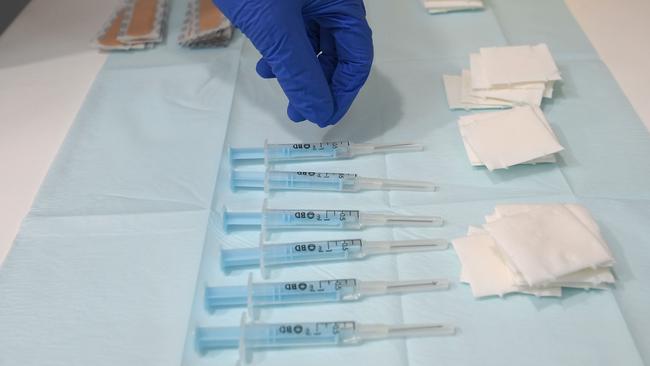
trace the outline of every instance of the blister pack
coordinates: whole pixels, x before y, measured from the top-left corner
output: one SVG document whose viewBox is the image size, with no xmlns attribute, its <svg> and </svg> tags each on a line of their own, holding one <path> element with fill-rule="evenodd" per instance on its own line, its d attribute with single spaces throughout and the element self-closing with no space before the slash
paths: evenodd
<svg viewBox="0 0 650 366">
<path fill-rule="evenodd" d="M 168 9 L 168 0 L 129 0 L 118 8 L 104 25 L 92 43 L 93 46 L 105 51 L 141 49 L 150 48 L 163 41 L 165 32 Z"/>
<path fill-rule="evenodd" d="M 195 0 L 189 2 L 182 31 L 178 39 L 179 44 L 184 47 L 197 48 L 215 47 L 226 46 L 231 40 L 233 31 L 233 27 L 231 23 L 224 15 L 219 8 L 215 6 L 211 0 Z"/>
</svg>

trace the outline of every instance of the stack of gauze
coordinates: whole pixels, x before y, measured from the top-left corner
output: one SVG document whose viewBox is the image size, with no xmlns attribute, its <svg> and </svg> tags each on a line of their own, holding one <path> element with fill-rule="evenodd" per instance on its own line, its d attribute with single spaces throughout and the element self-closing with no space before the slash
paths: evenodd
<svg viewBox="0 0 650 366">
<path fill-rule="evenodd" d="M 546 44 L 520 46 L 481 48 L 479 53 L 470 54 L 470 70 L 463 70 L 460 76 L 456 75 L 443 75 L 449 109 L 490 109 L 507 108 L 518 105 L 533 105 L 540 106 L 543 98 L 552 98 L 555 81 L 561 80 L 560 72 Z"/>
<path fill-rule="evenodd" d="M 605 289 L 616 281 L 610 269 L 615 261 L 595 221 L 584 207 L 576 204 L 512 204 L 496 206 L 494 213 L 486 217 L 486 223 L 482 228 L 470 227 L 467 236 L 452 241 L 462 265 L 461 281 L 470 284 L 474 297 L 499 296 L 516 292 L 544 296 L 562 296 L 562 287 L 586 289 Z"/>
<path fill-rule="evenodd" d="M 168 9 L 168 4 L 167 0 L 129 0 L 115 11 L 109 20 L 103 27 L 93 42 L 93 46 L 103 50 L 120 50 L 141 49 L 150 48 L 163 41 L 166 20 Z"/>
<path fill-rule="evenodd" d="M 556 161 L 555 153 L 564 150 L 540 108 L 536 106 L 522 106 L 503 111 L 472 114 L 460 117 L 458 121 L 460 131 L 467 155 L 472 165 L 477 166 L 485 166 L 490 170 L 507 168 L 514 165 L 523 164 L 551 163 Z"/>
<path fill-rule="evenodd" d="M 225 46 L 229 43 L 232 37 L 233 27 L 231 23 L 224 15 L 214 4 L 211 0 L 190 0 L 188 6 L 184 23 L 183 30 L 178 39 L 179 44 L 185 47 L 199 48 Z"/>
<path fill-rule="evenodd" d="M 464 10 L 481 9 L 484 7 L 482 0 L 421 0 L 426 10 L 431 14 L 442 13 L 447 12 Z"/>
</svg>

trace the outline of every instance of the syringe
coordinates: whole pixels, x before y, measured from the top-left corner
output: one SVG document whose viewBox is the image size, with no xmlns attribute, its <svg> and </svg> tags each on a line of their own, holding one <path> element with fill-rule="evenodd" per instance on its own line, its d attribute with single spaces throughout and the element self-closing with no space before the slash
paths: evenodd
<svg viewBox="0 0 650 366">
<path fill-rule="evenodd" d="M 236 269 L 259 267 L 263 277 L 267 279 L 269 267 L 274 267 L 317 262 L 357 260 L 373 255 L 396 253 L 418 252 L 448 249 L 449 242 L 443 239 L 388 241 L 367 241 L 360 239 L 332 240 L 275 244 L 264 244 L 262 235 L 260 235 L 259 247 L 231 249 L 221 249 L 221 262 L 222 270 L 227 273 Z"/>
<path fill-rule="evenodd" d="M 241 160 L 263 160 L 267 163 L 275 163 L 292 161 L 311 160 L 330 160 L 351 158 L 360 155 L 364 155 L 376 153 L 385 153 L 415 151 L 420 151 L 424 149 L 422 145 L 409 143 L 391 144 L 355 143 L 348 141 L 328 142 L 306 143 L 284 144 L 269 144 L 266 140 L 263 148 L 229 148 L 229 154 L 231 163 Z"/>
<path fill-rule="evenodd" d="M 411 324 L 397 325 L 375 324 L 360 324 L 354 321 L 314 322 L 280 323 L 264 323 L 248 322 L 245 312 L 241 318 L 240 326 L 222 327 L 197 327 L 195 333 L 195 340 L 197 349 L 200 354 L 231 348 L 239 348 L 239 362 L 249 363 L 251 359 L 251 351 L 263 349 L 320 346 L 339 346 L 359 344 L 369 340 L 376 340 L 394 338 L 442 336 L 455 334 L 456 330 L 455 326 L 448 324 Z"/>
<path fill-rule="evenodd" d="M 232 170 L 231 175 L 231 187 L 233 191 L 239 189 L 263 189 L 267 192 L 274 190 L 301 190 L 347 192 L 358 192 L 364 190 L 399 190 L 422 191 L 435 191 L 437 187 L 431 182 L 385 179 L 361 177 L 356 174 L 303 171 L 242 171 Z"/>
<path fill-rule="evenodd" d="M 370 226 L 443 226 L 444 220 L 438 216 L 421 216 L 401 215 L 392 213 L 362 212 L 358 210 L 332 209 L 267 209 L 267 203 L 265 199 L 261 212 L 231 212 L 225 207 L 222 215 L 224 231 L 228 232 L 234 228 L 241 227 L 245 228 L 260 227 L 262 231 L 282 229 L 298 229 L 307 230 L 311 229 L 358 230 Z"/>
<path fill-rule="evenodd" d="M 308 281 L 270 282 L 253 283 L 251 274 L 249 274 L 247 286 L 222 286 L 205 288 L 204 299 L 206 308 L 211 312 L 225 308 L 247 306 L 249 317 L 256 318 L 256 308 L 262 306 L 276 306 L 281 305 L 326 302 L 342 302 L 355 301 L 367 296 L 428 291 L 445 289 L 449 288 L 449 279 L 436 279 L 401 281 L 363 281 L 356 279 L 339 279 Z"/>
</svg>

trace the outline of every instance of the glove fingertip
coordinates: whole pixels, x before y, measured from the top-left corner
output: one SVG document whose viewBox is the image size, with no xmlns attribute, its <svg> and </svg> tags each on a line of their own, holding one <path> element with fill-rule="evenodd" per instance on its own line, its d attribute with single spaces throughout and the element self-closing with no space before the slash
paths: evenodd
<svg viewBox="0 0 650 366">
<path fill-rule="evenodd" d="M 289 118 L 290 119 L 294 122 L 298 123 L 306 120 L 306 118 L 299 112 L 290 104 L 289 104 L 287 108 L 287 114 Z"/>
<path fill-rule="evenodd" d="M 275 78 L 275 75 L 272 70 L 267 61 L 263 58 L 262 58 L 257 62 L 256 69 L 256 70 L 259 76 L 266 79 L 273 78 Z"/>
<path fill-rule="evenodd" d="M 335 114 L 332 118 L 318 125 L 322 128 L 323 128 L 336 125 L 342 118 L 344 116 L 338 116 L 338 114 Z"/>
</svg>

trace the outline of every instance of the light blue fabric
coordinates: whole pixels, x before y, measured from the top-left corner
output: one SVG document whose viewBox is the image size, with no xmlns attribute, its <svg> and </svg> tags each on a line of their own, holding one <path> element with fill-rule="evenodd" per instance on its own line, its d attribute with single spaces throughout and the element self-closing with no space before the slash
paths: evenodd
<svg viewBox="0 0 650 366">
<path fill-rule="evenodd" d="M 0 365 L 180 365 L 181 358 L 212 194 L 233 96 L 243 38 L 238 36 L 227 49 L 194 51 L 176 47 L 175 42 L 186 4 L 174 2 L 171 23 L 172 32 L 166 45 L 149 51 L 111 55 L 96 79 L 17 237 L 11 252 L 0 270 Z"/>
<path fill-rule="evenodd" d="M 568 291 L 562 299 L 539 299 L 523 296 L 474 300 L 468 287 L 460 284 L 445 292 L 376 297 L 354 303 L 278 308 L 261 312 L 261 321 L 353 319 L 364 322 L 455 322 L 462 330 L 456 337 L 382 341 L 355 347 L 258 352 L 254 362 L 275 365 L 373 364 L 378 365 L 593 365 L 639 365 L 650 362 L 650 283 L 650 201 L 650 137 L 561 0 L 492 0 L 485 11 L 428 16 L 417 1 L 372 0 L 366 3 L 375 38 L 376 62 L 368 82 L 345 119 L 329 130 L 285 120 L 286 100 L 274 81 L 262 80 L 254 73 L 258 52 L 239 36 L 228 49 L 196 51 L 182 50 L 172 44 L 148 52 L 112 55 L 96 81 L 0 273 L 0 365 L 233 365 L 237 352 L 227 351 L 199 359 L 193 349 L 191 331 L 195 325 L 233 325 L 239 323 L 239 309 L 206 315 L 200 297 L 204 284 L 244 284 L 247 273 L 237 272 L 225 277 L 219 269 L 219 247 L 256 246 L 258 232 L 222 233 L 216 214 L 224 204 L 234 209 L 259 209 L 263 195 L 259 192 L 230 193 L 224 142 L 236 146 L 260 146 L 266 138 L 278 142 L 348 139 L 358 142 L 420 142 L 429 147 L 425 152 L 365 157 L 347 161 L 292 164 L 291 169 L 306 168 L 352 172 L 367 176 L 438 181 L 442 189 L 438 193 L 370 192 L 355 194 L 279 192 L 270 200 L 273 207 L 341 207 L 443 215 L 449 223 L 441 229 L 373 229 L 358 233 L 328 233 L 328 238 L 362 237 L 371 240 L 462 236 L 469 225 L 479 224 L 498 202 L 578 202 L 591 210 L 616 256 L 617 289 L 599 292 Z M 457 73 L 468 64 L 468 54 L 483 46 L 547 42 L 565 78 L 553 99 L 543 108 L 565 148 L 559 165 L 520 166 L 494 173 L 469 167 L 455 121 L 463 112 L 448 111 L 441 80 L 442 73 Z M 453 251 L 377 257 L 363 261 L 273 270 L 271 278 L 279 280 L 354 277 L 371 280 L 458 277 L 460 265 Z M 272 240 L 312 239 L 324 233 L 279 233 Z M 174 1 L 171 24 L 176 31 L 185 5 Z"/>
</svg>

